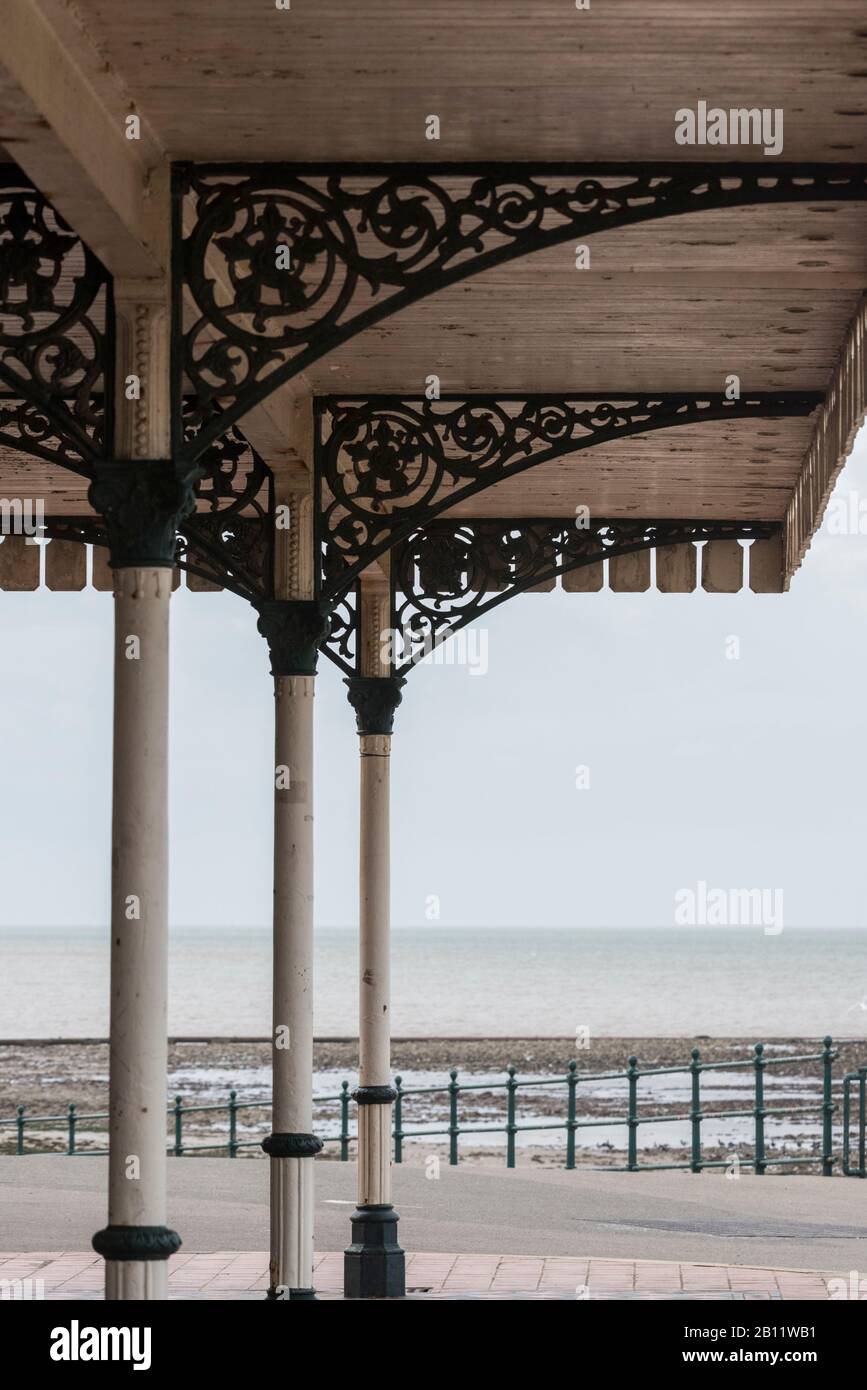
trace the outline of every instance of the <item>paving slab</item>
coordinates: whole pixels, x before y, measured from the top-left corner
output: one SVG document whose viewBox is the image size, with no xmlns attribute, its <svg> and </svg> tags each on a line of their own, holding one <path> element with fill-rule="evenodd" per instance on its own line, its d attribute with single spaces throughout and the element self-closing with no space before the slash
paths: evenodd
<svg viewBox="0 0 867 1390">
<path fill-rule="evenodd" d="M 834 1292 L 829 1276 L 809 1275 L 806 1281 L 791 1279 L 784 1270 L 634 1261 L 577 1260 L 559 1257 L 540 1257 L 533 1261 L 508 1255 L 467 1256 L 453 1253 L 435 1263 L 429 1251 L 407 1256 L 407 1297 L 413 1299 L 536 1299 L 582 1301 L 627 1299 L 746 1300 L 829 1299 Z M 268 1254 L 264 1251 L 242 1251 L 216 1262 L 204 1252 L 169 1260 L 169 1299 L 264 1299 L 268 1282 Z M 27 1266 L 28 1296 L 49 1299 L 102 1299 L 103 1263 L 93 1251 L 65 1252 L 62 1257 L 31 1260 Z M 343 1254 L 336 1251 L 316 1253 L 315 1283 L 320 1299 L 342 1299 Z M 20 1252 L 0 1253 L 0 1281 L 24 1278 Z"/>
</svg>

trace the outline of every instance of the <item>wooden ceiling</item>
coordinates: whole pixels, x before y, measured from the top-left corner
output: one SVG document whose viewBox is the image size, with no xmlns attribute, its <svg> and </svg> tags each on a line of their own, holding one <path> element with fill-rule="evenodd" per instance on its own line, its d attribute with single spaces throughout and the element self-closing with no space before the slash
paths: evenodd
<svg viewBox="0 0 867 1390">
<path fill-rule="evenodd" d="M 291 0 L 291 10 L 278 10 L 271 0 L 149 0 L 145 7 L 112 0 L 76 0 L 75 8 L 87 33 L 173 158 L 274 160 L 549 159 L 668 159 L 684 153 L 674 142 L 674 111 L 704 98 L 721 107 L 755 105 L 785 108 L 785 159 L 867 160 L 867 11 L 859 0 L 739 0 L 714 5 L 698 0 L 594 0 L 584 12 L 568 0 Z M 442 118 L 442 140 L 426 141 L 423 120 L 433 112 Z M 707 148 L 708 158 L 732 156 L 730 151 Z"/>
<path fill-rule="evenodd" d="M 587 506 L 594 517 L 682 518 L 744 520 L 781 520 L 812 431 L 811 418 L 708 422 L 624 438 L 537 466 L 451 507 L 446 517 L 575 517 L 578 505 Z"/>
<path fill-rule="evenodd" d="M 112 0 L 30 0 L 67 40 L 80 67 L 92 55 L 92 86 L 107 111 L 140 113 L 148 147 L 167 159 L 372 161 L 756 159 L 760 151 L 721 145 L 687 149 L 675 143 L 675 111 L 706 99 L 710 105 L 778 107 L 784 110 L 784 161 L 867 161 L 867 13 L 862 0 L 749 0 L 714 7 L 691 0 L 594 0 L 585 12 L 568 0 L 353 0 L 291 0 L 291 10 L 278 10 L 271 0 L 149 0 L 146 9 Z M 418 393 L 432 372 L 447 392 L 720 391 L 733 372 L 745 389 L 826 389 L 867 280 L 867 204 L 803 203 L 690 214 L 591 236 L 589 269 L 576 270 L 571 242 L 510 262 L 410 306 L 321 359 L 307 371 L 302 388 L 319 393 Z M 813 432 L 810 419 L 710 423 L 629 439 L 541 467 L 472 500 L 457 515 L 563 515 L 580 500 L 605 513 L 766 519 L 782 517 Z M 50 511 L 76 512 L 86 507 L 84 481 L 0 451 L 0 494 L 46 496 Z M 425 139 L 425 117 L 440 117 L 441 140 Z"/>
<path fill-rule="evenodd" d="M 417 391 L 434 371 L 447 391 L 723 390 L 725 376 L 737 372 L 745 389 L 824 389 L 847 327 L 867 282 L 867 205 L 817 205 L 732 209 L 722 213 L 694 213 L 589 237 L 590 268 L 576 271 L 572 242 L 488 270 L 401 311 L 311 366 L 307 374 L 317 393 Z"/>
</svg>

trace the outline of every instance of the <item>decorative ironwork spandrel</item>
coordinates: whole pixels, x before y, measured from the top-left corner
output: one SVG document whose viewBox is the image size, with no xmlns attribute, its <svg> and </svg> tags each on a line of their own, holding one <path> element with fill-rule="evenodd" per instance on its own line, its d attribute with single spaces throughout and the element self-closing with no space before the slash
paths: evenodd
<svg viewBox="0 0 867 1390">
<path fill-rule="evenodd" d="M 197 458 L 204 474 L 196 486 L 198 509 L 181 527 L 177 557 L 181 566 L 252 601 L 273 595 L 273 477 L 265 462 L 233 425 Z M 185 403 L 185 434 L 192 439 L 201 423 L 194 404 Z"/>
<path fill-rule="evenodd" d="M 0 166 L 0 437 L 2 444 L 87 475 L 93 460 L 104 455 L 110 437 L 113 358 L 110 282 L 98 260 L 38 191 L 31 187 L 14 166 Z"/>
<path fill-rule="evenodd" d="M 352 591 L 341 598 L 330 610 L 330 631 L 323 644 L 322 650 L 334 663 L 348 675 L 356 674 L 358 654 L 359 600 L 357 585 Z"/>
<path fill-rule="evenodd" d="M 712 164 L 397 166 L 175 165 L 176 259 L 195 306 L 193 320 L 182 327 L 181 286 L 176 286 L 175 382 L 189 381 L 206 419 L 197 447 L 203 447 L 220 432 L 219 411 L 231 424 L 283 382 L 355 334 L 413 302 L 483 270 L 538 249 L 619 226 L 691 212 L 776 202 L 838 202 L 867 199 L 867 169 L 863 166 L 765 163 Z"/>
<path fill-rule="evenodd" d="M 807 415 L 822 401 L 821 392 L 750 392 L 730 401 L 723 393 L 661 393 L 605 399 L 585 395 L 541 396 L 427 400 L 374 397 L 365 399 L 323 398 L 319 405 L 317 460 L 320 534 L 330 559 L 323 592 L 336 596 L 347 589 L 367 564 L 449 507 L 495 483 L 538 464 L 630 435 L 721 419 Z"/>
<path fill-rule="evenodd" d="M 391 555 L 394 630 L 398 634 L 395 673 L 403 674 L 458 630 L 511 597 L 576 568 L 640 550 L 719 539 L 763 540 L 779 529 L 779 522 L 754 522 L 598 519 L 581 528 L 573 520 L 433 521 L 396 546 Z"/>
</svg>

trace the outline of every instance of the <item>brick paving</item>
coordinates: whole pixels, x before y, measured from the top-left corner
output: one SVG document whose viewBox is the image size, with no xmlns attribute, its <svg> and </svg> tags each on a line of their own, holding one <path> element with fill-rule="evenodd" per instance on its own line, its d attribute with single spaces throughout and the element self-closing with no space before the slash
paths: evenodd
<svg viewBox="0 0 867 1390">
<path fill-rule="evenodd" d="M 828 1299 L 828 1276 L 816 1272 L 719 1265 L 589 1258 L 427 1253 L 407 1254 L 407 1292 L 415 1298 L 554 1299 Z M 250 1299 L 263 1297 L 268 1285 L 268 1255 L 262 1252 L 181 1252 L 169 1261 L 169 1296 L 178 1299 Z M 101 1297 L 103 1281 L 102 1259 L 93 1252 L 32 1252 L 0 1255 L 0 1280 L 41 1280 L 46 1299 L 95 1299 Z M 343 1252 L 326 1252 L 315 1257 L 315 1285 L 322 1298 L 341 1298 L 343 1270 Z"/>
</svg>

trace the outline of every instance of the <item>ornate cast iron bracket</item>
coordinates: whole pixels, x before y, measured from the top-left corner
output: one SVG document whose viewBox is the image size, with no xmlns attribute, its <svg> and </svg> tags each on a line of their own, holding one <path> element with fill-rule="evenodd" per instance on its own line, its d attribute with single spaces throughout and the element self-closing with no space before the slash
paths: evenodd
<svg viewBox="0 0 867 1390">
<path fill-rule="evenodd" d="M 273 596 L 274 495 L 272 473 L 240 433 L 233 427 L 200 457 L 195 482 L 197 509 L 186 518 L 178 518 L 175 562 L 181 568 L 222 587 L 257 605 Z M 105 546 L 110 542 L 103 517 L 52 517 L 46 521 L 46 536 Z"/>
<path fill-rule="evenodd" d="M 180 528 L 176 562 L 183 568 L 225 588 L 254 604 L 273 597 L 274 501 L 273 475 L 268 467 L 236 427 L 232 426 L 199 456 L 198 462 L 203 474 L 197 488 L 198 509 Z M 185 402 L 185 437 L 193 439 L 200 424 L 192 402 Z"/>
<path fill-rule="evenodd" d="M 434 521 L 394 547 L 391 556 L 391 637 L 393 645 L 394 678 L 398 680 L 453 634 L 512 597 L 567 572 L 611 558 L 653 548 L 719 539 L 759 540 L 769 538 L 781 530 L 778 522 L 647 520 L 593 520 L 584 528 L 570 520 L 511 520 Z M 332 662 L 349 675 L 350 700 L 354 683 L 361 685 L 353 663 L 358 646 L 357 603 L 345 600 L 348 614 L 340 631 L 333 630 L 322 649 Z"/>
<path fill-rule="evenodd" d="M 0 444 L 93 479 L 112 452 L 115 348 L 111 278 L 81 239 L 14 165 L 0 165 Z M 272 480 L 270 471 L 240 433 L 231 426 L 200 455 L 197 498 L 208 506 L 181 524 L 176 558 L 182 566 L 253 601 L 270 596 L 272 581 Z M 99 519 L 56 519 L 64 538 L 108 544 L 108 532 Z M 194 439 L 201 422 L 189 400 L 184 402 L 183 428 L 186 439 Z M 165 480 L 153 476 L 153 485 L 159 492 Z M 163 555 L 163 538 L 150 538 Z"/>
<path fill-rule="evenodd" d="M 442 288 L 534 251 L 622 226 L 694 212 L 768 204 L 867 201 L 867 165 L 797 164 L 764 161 L 739 163 L 479 164 L 400 165 L 176 164 L 173 170 L 173 380 L 176 400 L 189 382 L 204 418 L 201 433 L 184 446 L 179 434 L 175 444 L 192 457 L 276 388 L 361 331 Z M 195 306 L 191 321 L 184 322 L 185 293 Z"/>
<path fill-rule="evenodd" d="M 0 443 L 81 474 L 90 475 L 94 462 L 111 448 L 114 357 L 114 324 L 110 277 L 86 245 L 14 165 L 0 165 Z"/>
<path fill-rule="evenodd" d="M 822 402 L 821 392 L 750 392 L 730 401 L 723 393 L 664 393 L 600 397 L 586 394 L 454 398 L 318 398 L 315 461 L 318 535 L 325 552 L 323 596 L 341 600 L 368 564 L 455 504 L 504 479 L 545 462 L 624 437 L 712 420 L 805 416 Z"/>
<path fill-rule="evenodd" d="M 198 512 L 193 516 L 178 522 L 175 562 L 180 569 L 227 589 L 255 605 L 267 600 L 266 581 L 272 573 L 272 566 L 258 563 L 263 550 L 262 528 L 258 519 L 244 516 L 224 520 Z M 45 519 L 44 531 L 46 538 L 66 540 L 109 548 L 109 538 L 104 519 L 99 516 L 52 516 Z M 262 577 L 249 587 L 244 577 L 248 556 L 257 557 L 257 571 Z M 213 544 L 208 532 L 218 532 Z"/>
</svg>

